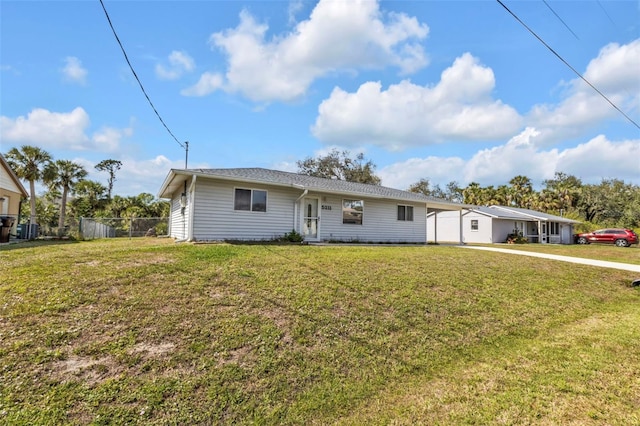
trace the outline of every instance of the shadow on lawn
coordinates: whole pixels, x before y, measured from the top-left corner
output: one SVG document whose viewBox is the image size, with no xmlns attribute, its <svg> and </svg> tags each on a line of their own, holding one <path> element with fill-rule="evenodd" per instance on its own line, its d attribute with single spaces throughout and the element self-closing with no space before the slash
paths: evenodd
<svg viewBox="0 0 640 426">
<path fill-rule="evenodd" d="M 0 244 L 0 251 L 7 251 L 11 250 L 20 249 L 40 247 L 46 246 L 76 244 L 80 242 L 76 240 L 68 240 L 52 239 L 50 240 L 30 240 L 17 242 L 11 241 L 10 243 L 6 243 Z"/>
</svg>

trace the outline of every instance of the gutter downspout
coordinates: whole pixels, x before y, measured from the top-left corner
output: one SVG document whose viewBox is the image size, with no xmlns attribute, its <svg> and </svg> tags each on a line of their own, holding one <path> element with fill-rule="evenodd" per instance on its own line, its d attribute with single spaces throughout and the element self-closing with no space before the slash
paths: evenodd
<svg viewBox="0 0 640 426">
<path fill-rule="evenodd" d="M 192 174 L 192 180 L 188 191 L 190 203 L 187 236 L 187 241 L 191 242 L 194 240 L 193 235 L 193 226 L 195 210 L 195 185 L 197 176 Z"/>
<path fill-rule="evenodd" d="M 304 189 L 303 193 L 294 201 L 294 208 L 293 227 L 294 231 L 296 228 L 296 220 L 298 217 L 298 209 L 299 201 L 308 194 L 308 189 Z M 295 230 L 300 233 L 301 233 L 302 229 L 298 229 L 300 230 Z"/>
</svg>

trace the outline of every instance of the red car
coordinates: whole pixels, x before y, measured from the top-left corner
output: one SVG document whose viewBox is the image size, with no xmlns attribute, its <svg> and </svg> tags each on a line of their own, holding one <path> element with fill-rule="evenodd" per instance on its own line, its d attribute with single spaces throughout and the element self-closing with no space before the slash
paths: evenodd
<svg viewBox="0 0 640 426">
<path fill-rule="evenodd" d="M 579 244 L 602 243 L 612 243 L 619 247 L 627 247 L 633 244 L 638 244 L 639 241 L 638 236 L 635 232 L 629 229 L 619 229 L 609 228 L 586 233 L 576 234 L 576 242 Z"/>
</svg>

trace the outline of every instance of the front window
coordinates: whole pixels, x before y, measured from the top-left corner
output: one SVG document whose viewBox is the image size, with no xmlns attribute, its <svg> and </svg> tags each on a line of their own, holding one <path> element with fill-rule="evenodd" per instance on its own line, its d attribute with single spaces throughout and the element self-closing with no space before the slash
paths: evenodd
<svg viewBox="0 0 640 426">
<path fill-rule="evenodd" d="M 342 212 L 343 214 L 343 224 L 353 224 L 362 225 L 363 221 L 363 214 L 364 200 L 352 200 L 344 199 L 343 202 Z"/>
<path fill-rule="evenodd" d="M 550 225 L 550 234 L 553 235 L 559 235 L 560 233 L 560 227 L 558 222 L 551 222 Z"/>
<path fill-rule="evenodd" d="M 403 205 L 398 205 L 397 208 L 397 220 L 400 221 L 413 221 L 413 206 Z"/>
<path fill-rule="evenodd" d="M 477 219 L 473 219 L 472 221 L 471 219 L 471 230 L 474 231 L 478 231 L 479 227 L 479 224 Z"/>
<path fill-rule="evenodd" d="M 240 188 L 235 189 L 234 210 L 255 211 L 266 212 L 267 200 L 267 192 L 262 190 L 240 189 Z"/>
</svg>

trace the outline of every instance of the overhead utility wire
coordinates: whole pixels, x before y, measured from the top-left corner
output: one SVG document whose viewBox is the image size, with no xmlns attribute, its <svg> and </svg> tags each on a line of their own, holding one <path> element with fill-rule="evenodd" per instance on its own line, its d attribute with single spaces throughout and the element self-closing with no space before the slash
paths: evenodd
<svg viewBox="0 0 640 426">
<path fill-rule="evenodd" d="M 568 25 L 556 12 L 549 4 L 546 0 L 543 0 L 544 3 L 552 12 L 563 24 L 574 36 L 575 38 L 579 40 L 579 38 L 576 34 Z"/>
<path fill-rule="evenodd" d="M 149 104 L 164 127 L 172 137 L 185 151 L 185 168 L 187 168 L 188 156 L 188 146 L 189 142 L 185 140 L 184 144 L 179 141 L 166 124 L 155 107 L 136 73 L 120 40 L 116 32 L 105 6 L 103 0 L 99 0 L 108 22 L 110 27 L 121 50 L 129 67 L 140 87 Z"/>
<path fill-rule="evenodd" d="M 584 77 L 564 59 L 540 37 L 530 28 L 516 15 L 500 0 L 496 1 L 533 35 L 549 50 L 568 67 L 581 79 L 586 83 L 610 104 L 614 108 L 624 116 L 625 118 L 639 129 L 640 129 L 640 125 L 639 125 L 617 106 L 605 95 Z"/>
</svg>

